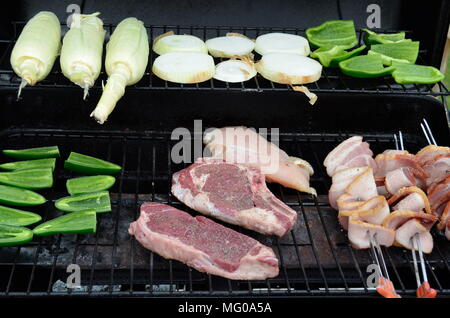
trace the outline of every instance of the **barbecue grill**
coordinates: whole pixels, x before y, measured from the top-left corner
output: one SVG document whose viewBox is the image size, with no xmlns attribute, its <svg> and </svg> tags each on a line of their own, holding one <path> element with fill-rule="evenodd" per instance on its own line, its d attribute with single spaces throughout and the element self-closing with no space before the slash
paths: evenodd
<svg viewBox="0 0 450 318">
<path fill-rule="evenodd" d="M 362 135 L 376 154 L 395 147 L 394 133 L 402 129 L 405 148 L 413 153 L 428 144 L 418 125 L 423 118 L 428 119 L 438 144 L 450 146 L 450 135 L 445 97 L 450 93 L 444 85 L 398 85 L 391 78 L 357 79 L 343 75 L 339 70 L 325 68 L 319 81 L 306 86 L 320 98 L 314 106 L 309 105 L 306 97 L 285 85 L 270 82 L 259 75 L 247 82 L 234 84 L 211 80 L 198 84 L 175 84 L 164 81 L 151 74 L 150 69 L 156 54 L 151 53 L 147 73 L 141 81 L 130 87 L 105 125 L 99 125 L 88 117 L 101 93 L 101 82 L 107 79 L 103 71 L 85 102 L 81 90 L 62 75 L 57 62 L 48 78 L 35 86 L 24 88 L 20 101 L 15 99 L 20 80 L 11 69 L 9 59 L 12 48 L 26 21 L 39 10 L 54 11 L 63 23 L 67 17 L 66 6 L 72 1 L 26 1 L 12 11 L 1 10 L 5 16 L 0 37 L 0 148 L 20 148 L 59 145 L 63 159 L 73 150 L 110 160 L 124 167 L 111 191 L 112 212 L 98 215 L 97 233 L 92 234 L 39 237 L 24 246 L 0 248 L 0 296 L 167 296 L 171 297 L 186 296 L 377 296 L 376 290 L 368 285 L 366 267 L 375 262 L 370 250 L 356 250 L 351 247 L 337 220 L 337 214 L 327 202 L 327 193 L 331 182 L 322 165 L 323 159 L 337 144 L 352 135 Z M 138 218 L 140 203 L 149 200 L 166 203 L 196 215 L 170 194 L 171 174 L 189 165 L 173 163 L 170 158 L 171 147 L 179 141 L 171 139 L 171 130 L 184 126 L 194 133 L 194 122 L 201 118 L 203 128 L 239 125 L 280 128 L 280 148 L 311 163 L 315 170 L 311 183 L 319 195 L 315 197 L 269 183 L 270 191 L 299 213 L 298 223 L 289 234 L 281 238 L 265 236 L 234 226 L 226 225 L 246 234 L 273 248 L 280 261 L 280 273 L 278 277 L 260 281 L 234 281 L 198 272 L 176 261 L 167 260 L 143 248 L 127 231 L 129 223 Z M 354 19 L 360 42 L 367 15 L 365 9 L 370 2 L 381 6 L 383 32 L 406 31 L 408 37 L 421 41 L 420 62 L 438 67 L 450 18 L 450 1 L 430 1 L 425 8 L 411 8 L 406 1 L 359 1 L 356 7 L 349 1 L 335 1 L 335 8 L 325 5 L 328 1 L 276 1 L 249 1 L 241 11 L 238 1 L 222 3 L 207 1 L 201 5 L 182 2 L 146 3 L 142 1 L 100 3 L 86 0 L 79 3 L 82 12 L 102 11 L 108 38 L 121 18 L 136 16 L 145 22 L 150 40 L 167 31 L 190 34 L 206 39 L 232 32 L 242 33 L 252 38 L 268 32 L 282 32 L 303 35 L 306 28 L 330 19 Z M 439 296 L 450 296 L 450 243 L 438 233 L 433 233 L 435 245 L 432 253 L 425 256 L 430 285 L 438 291 Z M 416 286 L 411 251 L 393 247 L 383 249 L 390 276 L 400 296 L 415 296 Z M 42 192 L 49 202 L 33 210 L 47 220 L 63 214 L 54 208 L 53 201 L 65 195 L 65 181 L 73 175 L 57 163 L 54 188 Z M 81 287 L 72 289 L 65 286 L 68 264 L 78 264 L 81 269 Z M 190 140 L 192 144 L 202 136 L 193 133 Z M 418 16 L 429 23 L 414 23 Z"/>
</svg>

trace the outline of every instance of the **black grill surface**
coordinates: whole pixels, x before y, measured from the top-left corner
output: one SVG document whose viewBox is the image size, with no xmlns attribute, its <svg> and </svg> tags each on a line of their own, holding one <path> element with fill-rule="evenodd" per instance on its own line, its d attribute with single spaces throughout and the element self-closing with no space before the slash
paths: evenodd
<svg viewBox="0 0 450 318">
<path fill-rule="evenodd" d="M 339 69 L 324 68 L 321 77 L 317 82 L 305 85 L 314 93 L 353 93 L 376 94 L 425 95 L 442 96 L 450 94 L 442 82 L 436 85 L 414 84 L 401 85 L 396 83 L 391 76 L 387 76 L 373 79 L 360 79 L 347 76 L 341 73 Z M 215 90 L 257 92 L 269 91 L 294 93 L 289 85 L 275 83 L 267 80 L 259 75 L 248 81 L 240 83 L 227 83 L 213 79 L 199 84 L 181 84 L 171 83 L 160 79 L 151 73 L 151 67 L 157 55 L 150 49 L 150 57 L 147 70 L 142 80 L 126 90 L 185 90 L 195 91 L 204 90 L 208 91 Z M 229 32 L 236 32 L 241 33 L 251 38 L 255 38 L 262 34 L 273 32 L 281 32 L 301 35 L 305 37 L 305 29 L 299 28 L 258 27 L 192 26 L 168 25 L 148 25 L 147 29 L 150 42 L 159 35 L 168 31 L 173 31 L 177 34 L 191 34 L 206 40 L 213 37 L 222 36 Z M 18 88 L 21 80 L 13 72 L 9 63 L 10 54 L 16 40 L 25 25 L 24 21 L 12 22 L 12 39 L 0 39 L 0 63 L 0 86 L 5 87 Z M 47 78 L 33 87 L 26 87 L 23 94 L 28 90 L 43 88 L 75 88 L 73 84 L 61 74 L 60 67 L 56 61 L 54 68 Z M 107 77 L 103 70 L 93 89 L 101 88 L 102 81 L 106 81 Z M 105 27 L 107 31 L 105 44 L 116 25 L 106 23 Z M 427 64 L 421 57 L 427 54 L 426 48 L 420 50 L 418 63 Z M 362 38 L 364 32 L 357 30 L 360 45 L 364 44 Z M 396 30 L 378 30 L 385 33 L 399 32 Z M 67 30 L 67 25 L 62 25 L 63 33 Z M 407 37 L 411 37 L 412 33 L 406 29 Z M 222 60 L 216 59 L 216 63 Z"/>
<path fill-rule="evenodd" d="M 234 281 L 198 272 L 176 261 L 166 260 L 142 247 L 127 231 L 129 224 L 138 217 L 140 204 L 148 200 L 166 203 L 195 215 L 197 212 L 190 210 L 170 194 L 171 175 L 188 164 L 174 164 L 170 159 L 171 146 L 177 141 L 171 140 L 168 132 L 99 131 L 7 129 L 0 136 L 0 148 L 19 148 L 58 145 L 65 159 L 71 150 L 110 160 L 123 166 L 123 170 L 117 177 L 117 182 L 111 190 L 113 212 L 98 215 L 97 233 L 85 235 L 59 235 L 35 238 L 31 243 L 18 247 L 0 247 L 0 296 L 90 295 L 101 296 L 275 296 L 348 295 L 377 296 L 375 290 L 366 285 L 368 264 L 374 263 L 370 250 L 355 250 L 349 244 L 345 232 L 341 230 L 337 220 L 337 213 L 329 206 L 326 194 L 331 182 L 321 165 L 326 154 L 349 135 L 345 134 L 317 134 L 281 133 L 279 146 L 291 155 L 307 159 L 316 169 L 311 182 L 320 195 L 316 198 L 270 183 L 269 187 L 275 195 L 298 212 L 298 222 L 294 229 L 283 238 L 265 236 L 233 226 L 227 225 L 272 247 L 280 260 L 280 273 L 278 277 L 261 281 Z M 450 247 L 447 240 L 438 233 L 433 233 L 435 245 L 432 253 L 425 256 L 430 285 L 438 290 L 439 295 L 450 295 Z M 391 279 L 402 296 L 414 296 L 416 287 L 410 251 L 395 247 L 383 249 Z M 63 213 L 54 209 L 54 200 L 66 195 L 65 180 L 76 175 L 62 168 L 62 160 L 59 160 L 55 173 L 55 187 L 42 193 L 49 201 L 43 206 L 29 209 L 42 215 L 46 221 Z M 375 153 L 395 147 L 393 135 L 380 133 L 363 135 Z M 81 289 L 66 289 L 65 284 L 67 276 L 66 269 L 69 264 L 78 264 L 81 268 Z M 425 146 L 425 138 L 407 134 L 405 138 L 405 148 L 413 152 Z M 0 162 L 6 162 L 9 158 L 1 157 Z"/>
</svg>

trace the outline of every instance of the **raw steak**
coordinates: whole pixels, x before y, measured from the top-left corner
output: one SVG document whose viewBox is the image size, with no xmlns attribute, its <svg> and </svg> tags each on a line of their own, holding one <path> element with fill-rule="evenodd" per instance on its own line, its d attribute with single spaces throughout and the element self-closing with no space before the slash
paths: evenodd
<svg viewBox="0 0 450 318">
<path fill-rule="evenodd" d="M 167 205 L 154 202 L 146 202 L 141 207 L 141 212 L 138 220 L 130 224 L 129 231 L 144 247 L 166 258 L 180 261 L 198 270 L 231 279 L 254 280 L 260 280 L 277 276 L 279 272 L 278 261 L 272 249 L 251 238 L 214 222 L 203 216 L 192 217 L 187 213 Z"/>
<path fill-rule="evenodd" d="M 228 163 L 221 159 L 207 158 L 200 158 L 192 165 L 174 174 L 172 180 L 172 193 L 181 201 L 193 209 L 201 213 L 212 216 L 226 222 L 238 225 L 265 234 L 272 234 L 283 237 L 294 225 L 298 214 L 274 196 L 267 188 L 264 177 L 258 168 L 232 163 Z"/>
</svg>

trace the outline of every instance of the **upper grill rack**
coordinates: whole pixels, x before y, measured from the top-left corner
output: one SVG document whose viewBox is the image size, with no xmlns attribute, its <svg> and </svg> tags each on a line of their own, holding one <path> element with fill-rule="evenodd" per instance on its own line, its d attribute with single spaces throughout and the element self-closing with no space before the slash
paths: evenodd
<svg viewBox="0 0 450 318">
<path fill-rule="evenodd" d="M 376 292 L 367 284 L 366 266 L 374 262 L 369 250 L 353 250 L 337 221 L 336 212 L 328 204 L 326 196 L 330 181 L 321 164 L 326 154 L 337 144 L 349 136 L 345 134 L 308 134 L 286 133 L 280 135 L 280 147 L 289 153 L 306 159 L 317 169 L 311 183 L 320 193 L 317 198 L 272 184 L 268 185 L 275 195 L 299 213 L 296 227 L 283 238 L 268 237 L 234 226 L 226 225 L 251 236 L 274 249 L 280 260 L 280 273 L 278 277 L 261 281 L 233 281 L 198 272 L 176 261 L 166 260 L 142 247 L 127 232 L 128 224 L 138 217 L 140 203 L 149 200 L 166 203 L 195 214 L 170 195 L 171 174 L 188 164 L 175 164 L 169 159 L 172 146 L 176 141 L 170 140 L 170 133 L 156 132 L 10 129 L 0 135 L 0 147 L 34 147 L 55 144 L 59 145 L 63 159 L 72 151 L 78 151 L 119 163 L 123 168 L 111 192 L 113 212 L 98 215 L 97 233 L 84 235 L 59 235 L 35 238 L 31 243 L 18 247 L 0 248 L 0 296 L 54 296 L 71 294 L 83 296 L 203 296 L 220 295 L 228 297 L 266 295 L 276 296 L 347 295 L 375 296 Z M 432 253 L 425 256 L 430 284 L 442 295 L 450 295 L 450 247 L 445 238 L 435 235 L 435 247 Z M 402 296 L 414 296 L 416 288 L 412 260 L 409 251 L 393 247 L 383 249 L 392 280 Z M 55 186 L 43 194 L 49 200 L 44 206 L 32 208 L 47 220 L 61 214 L 53 206 L 54 200 L 65 195 L 65 181 L 74 175 L 63 169 L 59 160 L 55 173 Z M 364 134 L 375 153 L 394 147 L 393 134 Z M 66 269 L 69 264 L 77 264 L 82 268 L 81 289 L 66 290 L 63 283 L 67 277 Z M 404 135 L 405 146 L 412 151 L 416 151 L 426 144 L 426 139 L 411 135 Z"/>
<path fill-rule="evenodd" d="M 305 85 L 313 92 L 385 94 L 397 94 L 420 95 L 445 96 L 450 94 L 442 81 L 435 86 L 427 84 L 410 84 L 404 85 L 398 84 L 389 76 L 372 79 L 362 79 L 354 78 L 344 75 L 338 69 L 324 68 L 321 77 L 317 82 Z M 150 49 L 150 58 L 144 78 L 136 84 L 126 89 L 149 90 L 220 90 L 248 92 L 276 91 L 281 92 L 293 92 L 289 85 L 275 83 L 267 80 L 259 75 L 248 81 L 239 83 L 227 83 L 213 79 L 199 84 L 181 84 L 171 83 L 160 79 L 151 73 L 151 67 L 157 55 Z M 305 29 L 297 28 L 258 27 L 194 26 L 168 25 L 152 25 L 146 26 L 151 44 L 156 36 L 171 30 L 178 34 L 192 34 L 205 40 L 217 36 L 222 36 L 229 32 L 236 32 L 241 33 L 251 38 L 255 38 L 261 34 L 272 32 L 285 32 L 305 36 Z M 9 58 L 13 46 L 26 22 L 16 21 L 12 23 L 12 39 L 0 40 L 0 51 L 4 51 L 0 58 L 0 87 L 7 87 L 14 88 L 18 87 L 20 80 L 13 72 L 9 63 Z M 73 84 L 61 74 L 60 67 L 55 62 L 55 67 L 45 80 L 39 83 L 34 87 L 55 88 L 75 88 Z M 100 90 L 102 81 L 106 81 L 107 77 L 103 70 L 94 87 Z M 107 34 L 105 44 L 116 25 L 112 24 L 105 24 Z M 358 29 L 357 34 L 361 45 L 363 32 Z M 393 30 L 380 30 L 387 33 L 398 32 Z M 62 24 L 63 32 L 67 31 L 67 26 Z M 420 57 L 419 53 L 419 62 L 426 64 Z M 426 50 L 421 50 L 422 55 Z M 216 63 L 222 60 L 216 59 Z M 445 104 L 445 98 L 441 99 Z M 407 31 L 408 36 L 412 33 Z"/>
</svg>

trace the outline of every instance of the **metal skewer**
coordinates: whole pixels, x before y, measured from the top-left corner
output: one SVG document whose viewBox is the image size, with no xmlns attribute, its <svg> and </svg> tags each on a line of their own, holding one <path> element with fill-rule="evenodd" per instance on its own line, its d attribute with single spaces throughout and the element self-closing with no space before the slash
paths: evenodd
<svg viewBox="0 0 450 318">
<path fill-rule="evenodd" d="M 396 292 L 392 282 L 390 279 L 386 264 L 384 258 L 381 248 L 376 237 L 376 233 L 372 236 L 368 230 L 367 234 L 369 238 L 370 245 L 376 264 L 378 267 L 380 276 L 379 278 L 378 285 L 376 288 L 377 292 L 386 298 L 402 298 Z"/>
<path fill-rule="evenodd" d="M 437 144 L 431 130 L 429 125 L 426 119 L 424 118 L 422 123 L 420 125 L 425 136 L 425 137 L 430 145 L 432 144 L 436 146 L 437 146 Z"/>
<path fill-rule="evenodd" d="M 430 287 L 428 280 L 427 272 L 426 271 L 425 262 L 418 232 L 411 238 L 412 252 L 414 264 L 414 267 L 416 278 L 418 288 L 417 289 L 416 294 L 418 298 L 435 298 L 437 294 L 436 290 Z M 419 259 L 423 280 L 423 282 L 421 282 L 419 270 L 417 264 L 416 252 L 415 251 L 417 248 L 419 255 Z"/>
<path fill-rule="evenodd" d="M 412 254 L 417 285 L 417 289 L 416 294 L 418 298 L 435 298 L 437 294 L 436 290 L 430 287 L 428 280 L 423 253 L 418 232 L 411 238 Z M 420 124 L 422 130 L 429 144 L 437 145 L 436 141 L 433 135 L 429 125 L 426 119 L 423 119 L 423 123 Z M 418 262 L 420 262 L 420 266 L 423 279 L 423 283 L 420 278 L 420 274 L 418 266 Z M 419 254 L 419 260 L 417 260 L 416 253 L 416 249 Z M 402 135 L 400 135 L 401 142 L 402 148 L 403 146 Z"/>
<path fill-rule="evenodd" d="M 415 248 L 414 241 L 413 237 L 411 238 L 412 252 L 413 262 L 415 275 L 417 284 L 417 288 L 419 288 L 421 284 L 420 276 L 417 262 L 417 258 Z M 413 236 L 416 237 L 417 233 Z"/>
<path fill-rule="evenodd" d="M 397 294 L 394 287 L 389 275 L 386 264 L 381 247 L 376 237 L 376 233 L 372 236 L 368 230 L 367 234 L 372 252 L 373 257 L 378 267 L 380 276 L 377 288 L 376 287 L 377 292 L 386 298 L 400 298 L 401 296 Z M 399 140 L 396 134 L 394 134 L 395 145 L 397 150 L 399 149 Z M 403 147 L 402 135 L 399 131 L 400 141 L 400 147 Z"/>
<path fill-rule="evenodd" d="M 370 236 L 369 230 L 368 232 L 369 234 L 370 244 L 377 264 L 380 269 L 381 275 L 389 280 L 390 280 L 389 274 L 387 268 L 381 248 L 376 238 L 376 233 L 372 236 Z"/>
</svg>

